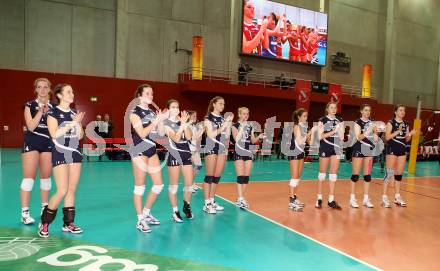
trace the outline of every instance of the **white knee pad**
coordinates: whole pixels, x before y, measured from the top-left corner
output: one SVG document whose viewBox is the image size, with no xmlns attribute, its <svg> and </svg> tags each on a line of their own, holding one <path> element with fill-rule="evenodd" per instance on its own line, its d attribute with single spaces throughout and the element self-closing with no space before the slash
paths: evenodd
<svg viewBox="0 0 440 271">
<path fill-rule="evenodd" d="M 40 179 L 40 189 L 46 191 L 50 191 L 52 186 L 51 179 L 49 178 L 45 179 Z"/>
<path fill-rule="evenodd" d="M 21 189 L 24 191 L 28 192 L 32 191 L 34 183 L 34 179 L 30 178 L 23 178 L 21 185 Z"/>
<path fill-rule="evenodd" d="M 159 194 L 160 194 L 163 189 L 164 185 L 163 184 L 161 185 L 153 185 L 151 189 L 152 192 L 158 195 Z"/>
<path fill-rule="evenodd" d="M 324 181 L 326 178 L 326 173 L 325 172 L 323 173 L 320 172 L 318 175 L 318 180 L 320 181 Z"/>
<path fill-rule="evenodd" d="M 332 182 L 336 182 L 337 180 L 337 174 L 329 174 L 329 180 Z"/>
<path fill-rule="evenodd" d="M 290 185 L 292 187 L 297 187 L 299 183 L 299 179 L 291 179 L 290 182 L 289 186 Z"/>
<path fill-rule="evenodd" d="M 139 196 L 143 196 L 145 192 L 145 185 L 137 186 L 135 184 L 134 189 L 133 194 L 134 192 L 134 194 Z"/>
<path fill-rule="evenodd" d="M 173 195 L 177 193 L 178 187 L 178 185 L 169 185 L 168 188 L 169 193 L 173 194 Z"/>
<path fill-rule="evenodd" d="M 184 186 L 183 191 L 184 192 L 192 192 L 192 186 Z"/>
</svg>

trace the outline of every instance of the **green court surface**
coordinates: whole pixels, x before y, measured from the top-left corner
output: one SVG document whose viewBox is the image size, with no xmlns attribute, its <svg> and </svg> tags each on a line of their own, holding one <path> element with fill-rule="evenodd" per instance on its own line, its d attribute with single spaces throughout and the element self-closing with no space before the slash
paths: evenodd
<svg viewBox="0 0 440 271">
<path fill-rule="evenodd" d="M 97 262 L 103 264 L 102 270 L 121 270 L 122 264 L 112 262 L 117 258 L 127 265 L 152 265 L 139 270 L 163 270 L 338 270 L 374 270 L 375 268 L 327 246 L 280 226 L 250 212 L 244 212 L 220 198 L 216 200 L 225 207 L 224 213 L 213 216 L 204 215 L 202 211 L 203 197 L 201 190 L 194 196 L 192 206 L 195 216 L 194 220 L 178 224 L 171 221 L 171 209 L 166 193 L 161 194 L 153 209 L 153 214 L 163 223 L 159 226 L 154 226 L 152 234 L 142 234 L 135 229 L 136 218 L 132 202 L 133 180 L 130 161 L 84 162 L 77 197 L 77 224 L 85 228 L 85 233 L 78 235 L 65 234 L 61 232 L 62 219 L 60 213 L 51 227 L 51 238 L 42 241 L 36 233 L 36 226 L 24 226 L 19 223 L 20 212 L 19 189 L 21 178 L 21 167 L 19 151 L 3 149 L 0 178 L 0 270 L 80 270 L 96 270 L 92 264 Z M 252 181 L 289 180 L 288 161 L 273 159 L 255 163 L 251 178 Z M 65 255 L 58 258 L 66 267 L 56 266 L 41 259 L 68 248 L 72 251 L 77 246 L 90 246 L 94 249 L 81 252 L 91 259 L 85 258 L 78 265 L 68 262 L 81 258 L 77 255 Z M 433 162 L 417 164 L 417 175 L 422 176 L 440 175 L 440 168 Z M 303 179 L 309 180 L 316 179 L 317 171 L 317 163 L 310 163 L 305 166 Z M 35 186 L 31 204 L 31 213 L 37 218 L 39 211 L 39 190 Z M 228 162 L 221 182 L 235 182 L 235 177 L 233 164 Z M 349 163 L 342 163 L 339 178 L 350 178 L 350 169 Z M 382 177 L 380 169 L 375 167 L 372 177 Z M 20 246 L 30 240 L 36 245 Z M 203 180 L 203 174 L 197 177 L 197 182 Z M 100 247 L 108 252 L 98 252 Z M 166 169 L 164 179 L 167 184 Z M 181 200 L 181 188 L 178 196 Z"/>
</svg>

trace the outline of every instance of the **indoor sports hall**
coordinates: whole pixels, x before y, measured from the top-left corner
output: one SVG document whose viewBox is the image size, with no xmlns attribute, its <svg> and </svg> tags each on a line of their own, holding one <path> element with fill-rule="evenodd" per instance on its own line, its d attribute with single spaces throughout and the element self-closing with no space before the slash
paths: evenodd
<svg viewBox="0 0 440 271">
<path fill-rule="evenodd" d="M 432 0 L 306 0 L 0 0 L 0 270 L 79 270 L 83 271 L 116 270 L 198 270 L 202 271 L 253 270 L 440 270 L 438 229 L 440 222 L 440 28 L 438 17 L 440 2 Z"/>
</svg>

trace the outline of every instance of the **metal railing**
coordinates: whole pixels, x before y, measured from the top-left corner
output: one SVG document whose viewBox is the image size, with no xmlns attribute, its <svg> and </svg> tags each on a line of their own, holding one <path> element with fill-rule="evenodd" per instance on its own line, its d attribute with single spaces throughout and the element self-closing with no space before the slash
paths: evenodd
<svg viewBox="0 0 440 271">
<path fill-rule="evenodd" d="M 293 90 L 295 87 L 296 80 L 314 81 L 309 79 L 305 78 L 301 74 L 291 73 L 282 76 L 273 74 L 264 74 L 251 72 L 245 73 L 244 78 L 240 78 L 238 71 L 234 71 L 210 68 L 202 68 L 202 80 L 206 80 L 210 82 L 221 81 L 231 84 L 239 84 L 248 86 L 251 85 L 257 85 L 265 87 L 284 89 L 289 89 Z M 362 97 L 362 88 L 361 86 L 345 84 L 334 82 L 336 84 L 340 84 L 342 88 L 343 93 L 356 97 Z M 188 67 L 179 75 L 179 82 L 192 81 L 192 73 L 195 68 L 196 72 L 198 68 Z M 374 99 L 377 97 L 377 88 L 371 88 L 371 98 Z"/>
</svg>

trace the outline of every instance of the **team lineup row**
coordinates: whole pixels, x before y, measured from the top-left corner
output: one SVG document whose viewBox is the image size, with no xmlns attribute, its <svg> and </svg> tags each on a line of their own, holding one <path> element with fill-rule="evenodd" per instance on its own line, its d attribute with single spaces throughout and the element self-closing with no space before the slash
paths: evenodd
<svg viewBox="0 0 440 271">
<path fill-rule="evenodd" d="M 168 194 L 172 209 L 172 219 L 179 223 L 183 222 L 177 203 L 179 175 L 183 176 L 183 213 L 188 220 L 194 218 L 191 208 L 191 197 L 194 190 L 194 178 L 201 168 L 200 150 L 205 154 L 205 176 L 203 186 L 204 200 L 203 211 L 210 215 L 225 210 L 215 200 L 216 191 L 227 159 L 229 137 L 235 144 L 233 157 L 237 178 L 237 206 L 244 209 L 250 208 L 244 196 L 252 167 L 254 145 L 266 138 L 263 132 L 257 136 L 249 118 L 249 108 L 243 107 L 238 108 L 238 120 L 233 124 L 234 114 L 222 116 L 226 101 L 218 96 L 209 101 L 208 111 L 201 126 L 196 125 L 197 113 L 192 111 L 180 111 L 179 102 L 172 99 L 167 102 L 167 108 L 163 110 L 154 107 L 152 86 L 143 83 L 135 91 L 136 104 L 130 111 L 131 134 L 133 142 L 128 150 L 133 164 L 134 188 L 134 205 L 137 216 L 136 228 L 142 232 L 151 232 L 150 225 L 157 225 L 161 222 L 152 215 L 151 208 L 164 187 L 161 164 L 157 154 L 156 146 L 158 137 L 166 137 L 168 141 L 167 167 L 169 179 Z M 71 108 L 75 94 L 70 84 L 59 84 L 52 91 L 50 81 L 44 78 L 37 78 L 34 84 L 36 99 L 25 104 L 24 115 L 27 129 L 25 133 L 22 157 L 23 179 L 20 188 L 23 224 L 35 224 L 29 210 L 29 203 L 38 167 L 40 168 L 41 218 L 37 233 L 42 237 L 49 237 L 49 225 L 54 221 L 60 203 L 64 199 L 62 231 L 81 234 L 82 229 L 75 224 L 75 195 L 80 176 L 82 156 L 79 142 L 85 134 L 81 124 L 85 113 Z M 318 135 L 319 145 L 319 161 L 318 190 L 315 208 L 322 208 L 323 203 L 322 188 L 328 170 L 330 190 L 327 203 L 331 209 L 342 210 L 334 197 L 334 193 L 344 137 L 345 123 L 337 114 L 337 104 L 331 102 L 326 105 L 326 115 L 320 119 L 316 129 L 307 129 L 307 110 L 300 108 L 293 113 L 293 129 L 287 148 L 291 179 L 289 183 L 290 197 L 288 207 L 294 211 L 303 211 L 304 205 L 296 194 L 304 165 L 305 147 L 310 141 L 314 133 Z M 407 152 L 407 143 L 417 131 L 409 129 L 409 125 L 404 121 L 405 107 L 400 105 L 395 107 L 394 116 L 385 126 L 386 150 L 386 173 L 383 184 L 382 207 L 392 207 L 386 193 L 389 180 L 395 180 L 394 202 L 399 206 L 407 206 L 399 193 Z M 379 127 L 370 118 L 371 108 L 368 104 L 360 107 L 361 117 L 355 121 L 354 130 L 355 141 L 353 148 L 350 207 L 359 208 L 355 195 L 355 185 L 362 169 L 364 182 L 364 196 L 362 204 L 369 208 L 373 207 L 368 195 L 373 157 L 377 151 Z M 143 205 L 143 197 L 146 191 L 145 182 L 146 174 L 150 175 L 153 184 Z M 51 173 L 56 183 L 56 191 L 48 200 L 51 187 Z M 198 143 L 203 135 L 207 138 L 202 151 Z M 56 105 L 50 102 L 51 94 L 56 99 Z"/>
</svg>

